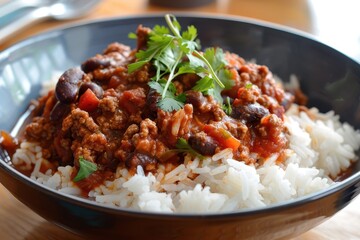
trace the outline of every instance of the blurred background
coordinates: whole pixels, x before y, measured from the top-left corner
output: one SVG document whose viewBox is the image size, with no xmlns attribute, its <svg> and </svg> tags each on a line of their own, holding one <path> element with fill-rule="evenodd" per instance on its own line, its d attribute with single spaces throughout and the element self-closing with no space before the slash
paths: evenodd
<svg viewBox="0 0 360 240">
<path fill-rule="evenodd" d="M 40 22 L 29 27 L 12 37 L 0 43 L 0 50 L 10 46 L 14 43 L 37 33 L 68 24 L 96 19 L 126 16 L 130 15 L 160 12 L 173 12 L 178 11 L 192 13 L 212 14 L 223 15 L 230 15 L 256 19 L 283 25 L 289 27 L 310 33 L 323 42 L 341 51 L 360 62 L 360 28 L 356 26 L 360 21 L 360 14 L 357 13 L 360 8 L 360 0 L 100 0 L 98 5 L 88 14 L 84 17 L 72 20 L 62 21 L 49 20 Z M 4 27 L 8 23 L 24 15 L 35 8 L 29 7 L 0 18 L 0 27 Z M 26 2 L 30 5 L 38 0 L 0 0 L 0 4 L 12 2 Z M 86 2 L 87 0 L 62 0 L 65 1 L 82 1 Z M 55 0 L 41 0 L 46 2 L 50 2 Z"/>
</svg>

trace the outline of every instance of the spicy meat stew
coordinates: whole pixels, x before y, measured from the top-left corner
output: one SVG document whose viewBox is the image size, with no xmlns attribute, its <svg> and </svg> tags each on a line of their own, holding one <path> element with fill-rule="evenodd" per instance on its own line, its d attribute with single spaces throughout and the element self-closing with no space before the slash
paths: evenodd
<svg viewBox="0 0 360 240">
<path fill-rule="evenodd" d="M 172 85 L 177 95 L 185 95 L 184 106 L 180 110 L 165 111 L 159 107 L 160 94 L 154 89 L 149 87 L 149 83 L 156 74 L 156 68 L 150 63 L 145 64 L 131 74 L 128 70 L 128 65 L 137 61 L 136 53 L 146 48 L 150 29 L 140 26 L 137 30 L 137 48 L 133 50 L 119 43 L 112 43 L 103 52 L 85 61 L 80 68 L 73 68 L 65 71 L 58 81 L 55 89 L 37 100 L 32 121 L 25 129 L 25 138 L 30 141 L 38 142 L 42 146 L 44 159 L 48 159 L 48 167 L 54 169 L 58 166 L 69 165 L 79 167 L 79 158 L 98 164 L 99 179 L 93 182 L 100 182 L 105 178 L 110 178 L 118 166 L 122 165 L 134 172 L 137 166 L 141 165 L 146 172 L 155 171 L 159 163 L 165 164 L 170 170 L 183 161 L 184 149 L 189 149 L 200 156 L 212 155 L 226 148 L 232 148 L 235 159 L 243 161 L 248 164 L 261 164 L 262 160 L 274 153 L 281 153 L 287 146 L 283 121 L 285 110 L 294 100 L 293 95 L 284 91 L 281 85 L 276 82 L 267 67 L 248 62 L 235 54 L 227 52 L 222 54 L 226 63 L 224 68 L 232 82 L 231 86 L 221 91 L 222 103 L 216 100 L 213 95 L 193 89 L 200 79 L 199 75 L 192 73 L 181 74 L 175 78 Z"/>
</svg>

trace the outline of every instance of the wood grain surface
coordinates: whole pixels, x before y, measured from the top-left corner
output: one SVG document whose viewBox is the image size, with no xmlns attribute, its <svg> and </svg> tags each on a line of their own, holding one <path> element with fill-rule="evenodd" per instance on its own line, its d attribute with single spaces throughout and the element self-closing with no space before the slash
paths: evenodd
<svg viewBox="0 0 360 240">
<path fill-rule="evenodd" d="M 356 0 L 216 0 L 209 4 L 194 8 L 169 8 L 153 5 L 146 0 L 103 0 L 96 9 L 83 18 L 70 21 L 48 21 L 39 23 L 24 30 L 19 34 L 0 45 L 0 51 L 23 39 L 38 33 L 69 24 L 96 19 L 116 17 L 159 12 L 173 12 L 177 11 L 239 16 L 259 19 L 295 28 L 312 34 L 316 37 L 360 62 L 360 27 L 345 27 L 360 22 L 360 16 L 357 12 L 359 8 L 360 1 Z M 27 239 L 31 240 L 52 239 L 84 239 L 45 220 L 13 197 L 4 187 L 0 184 L 0 239 L 4 240 L 13 239 Z M 358 197 L 349 205 L 329 220 L 304 234 L 295 238 L 297 240 L 304 240 L 317 239 L 321 240 L 332 239 L 360 239 L 360 198 Z M 6 0 L 0 0 L 1 4 Z"/>
</svg>

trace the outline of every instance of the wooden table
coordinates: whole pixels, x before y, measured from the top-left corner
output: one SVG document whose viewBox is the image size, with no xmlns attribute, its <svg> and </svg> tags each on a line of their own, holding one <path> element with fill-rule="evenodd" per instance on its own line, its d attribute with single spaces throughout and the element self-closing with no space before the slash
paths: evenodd
<svg viewBox="0 0 360 240">
<path fill-rule="evenodd" d="M 321 40 L 345 53 L 360 62 L 360 29 L 357 25 L 360 21 L 360 16 L 358 12 L 360 1 L 356 0 L 239 0 L 216 0 L 210 4 L 199 7 L 182 9 L 160 7 L 152 5 L 146 0 L 103 0 L 95 10 L 84 18 L 65 22 L 49 21 L 35 25 L 23 31 L 19 34 L 0 45 L 0 51 L 14 43 L 37 33 L 71 23 L 87 20 L 157 12 L 170 12 L 179 11 L 234 15 L 260 19 L 288 26 L 311 33 Z M 1 184 L 0 186 L 0 238 L 4 240 L 11 239 L 83 239 L 43 219 L 13 197 Z M 329 220 L 310 231 L 296 238 L 297 240 L 314 239 L 360 239 L 360 196 L 339 213 Z M 7 1 L 0 0 L 0 3 Z"/>
</svg>

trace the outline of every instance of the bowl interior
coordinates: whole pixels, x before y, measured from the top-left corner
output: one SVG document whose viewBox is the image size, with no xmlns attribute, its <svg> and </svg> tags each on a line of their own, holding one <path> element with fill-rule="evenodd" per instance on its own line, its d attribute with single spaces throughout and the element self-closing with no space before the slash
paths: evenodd
<svg viewBox="0 0 360 240">
<path fill-rule="evenodd" d="M 284 81 L 288 81 L 292 74 L 298 77 L 302 89 L 309 96 L 309 105 L 318 107 L 322 113 L 333 109 L 343 120 L 360 129 L 360 110 L 359 106 L 360 86 L 360 65 L 344 55 L 304 34 L 287 29 L 266 24 L 261 24 L 250 20 L 200 16 L 188 16 L 184 15 L 177 17 L 182 26 L 193 25 L 197 27 L 202 47 L 218 46 L 224 49 L 238 54 L 247 60 L 255 60 L 259 64 L 268 66 L 270 70 Z M 14 128 L 16 122 L 28 107 L 30 100 L 36 98 L 41 87 L 41 83 L 48 80 L 57 72 L 62 72 L 69 68 L 80 64 L 89 57 L 101 52 L 110 43 L 116 41 L 134 47 L 136 42 L 128 38 L 128 32 L 135 32 L 139 24 L 150 27 L 157 24 L 164 25 L 165 21 L 162 15 L 156 16 L 146 16 L 112 19 L 75 26 L 57 30 L 40 35 L 19 43 L 0 53 L 0 129 L 10 131 Z M 352 170 L 351 177 L 347 187 L 356 184 L 360 178 L 360 165 L 356 164 Z M 339 209 L 343 207 L 357 194 L 358 185 L 349 198 L 341 203 Z M 0 166 L 4 169 L 9 167 L 4 161 L 0 161 Z M 15 176 L 16 172 L 7 170 L 7 174 Z M 24 178 L 17 178 L 24 184 Z M 339 187 L 332 190 L 339 191 Z M 323 196 L 329 193 L 322 192 Z"/>
</svg>

